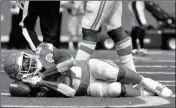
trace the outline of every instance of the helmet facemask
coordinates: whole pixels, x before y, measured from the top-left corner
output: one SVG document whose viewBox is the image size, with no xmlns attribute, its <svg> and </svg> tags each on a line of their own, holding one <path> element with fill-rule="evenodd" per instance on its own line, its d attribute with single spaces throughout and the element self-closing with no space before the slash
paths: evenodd
<svg viewBox="0 0 176 108">
<path fill-rule="evenodd" d="M 23 52 L 22 52 L 20 57 L 18 58 L 17 62 L 19 66 L 19 72 L 17 76 L 17 79 L 22 79 L 29 78 L 33 77 L 37 75 L 41 68 L 42 67 L 40 62 L 37 56 L 33 55 Z"/>
</svg>

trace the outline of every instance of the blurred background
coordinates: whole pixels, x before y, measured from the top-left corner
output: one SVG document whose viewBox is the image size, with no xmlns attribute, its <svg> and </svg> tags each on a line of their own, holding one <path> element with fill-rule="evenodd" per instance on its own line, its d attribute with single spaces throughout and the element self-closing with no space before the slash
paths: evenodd
<svg viewBox="0 0 176 108">
<path fill-rule="evenodd" d="M 176 38 L 175 31 L 175 23 L 173 24 L 168 25 L 164 25 L 162 21 L 158 21 L 149 11 L 144 11 L 147 22 L 147 23 L 150 27 L 146 29 L 146 31 L 144 39 L 144 44 L 145 48 L 150 49 L 152 48 L 157 49 L 175 50 L 175 36 Z M 22 45 L 16 46 L 13 47 L 13 43 L 9 43 L 10 40 L 10 35 L 12 31 L 12 21 L 14 22 L 13 23 L 19 19 L 15 19 L 13 15 L 19 14 L 18 11 L 19 11 L 12 2 L 13 1 L 1 1 L 1 46 L 2 48 L 19 48 L 17 49 L 24 48 L 28 48 L 27 42 L 24 41 Z M 70 14 L 68 10 L 69 9 L 63 9 L 62 14 L 62 18 L 60 26 L 61 27 L 60 36 L 58 36 L 60 40 L 60 48 L 70 48 L 69 46 L 70 34 L 69 30 L 68 25 Z M 129 9 L 129 1 L 123 1 L 123 12 L 122 23 L 128 35 L 131 35 L 132 29 L 133 28 L 132 21 L 132 14 Z M 175 21 L 175 1 L 155 1 L 155 2 L 159 7 L 161 9 L 165 11 L 166 13 L 164 14 L 170 15 Z M 99 42 L 97 46 L 97 49 L 114 49 L 114 44 L 112 40 L 107 37 L 107 35 L 103 33 Z M 43 39 L 40 29 L 40 25 L 38 19 L 35 27 L 39 40 L 42 41 Z M 72 40 L 74 44 L 75 48 L 77 48 L 77 42 L 79 41 L 79 37 L 75 35 Z M 18 41 L 21 42 L 20 37 L 17 36 Z M 9 47 L 9 44 L 11 44 L 11 46 Z"/>
</svg>

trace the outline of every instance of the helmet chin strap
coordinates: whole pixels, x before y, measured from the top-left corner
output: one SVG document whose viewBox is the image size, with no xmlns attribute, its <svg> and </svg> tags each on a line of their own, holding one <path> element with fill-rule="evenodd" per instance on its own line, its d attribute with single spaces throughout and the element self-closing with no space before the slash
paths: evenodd
<svg viewBox="0 0 176 108">
<path fill-rule="evenodd" d="M 37 65 L 37 69 L 41 69 L 40 70 L 42 69 L 42 64 L 40 60 L 38 59 L 36 59 Z"/>
<path fill-rule="evenodd" d="M 25 79 L 34 77 L 39 74 L 37 73 L 42 69 L 37 68 L 33 73 L 30 73 L 22 75 L 21 79 Z"/>
</svg>

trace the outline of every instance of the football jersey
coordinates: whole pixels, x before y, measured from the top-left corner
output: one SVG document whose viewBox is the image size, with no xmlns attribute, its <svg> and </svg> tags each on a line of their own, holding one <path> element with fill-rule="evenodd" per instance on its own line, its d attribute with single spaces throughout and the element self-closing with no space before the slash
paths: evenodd
<svg viewBox="0 0 176 108">
<path fill-rule="evenodd" d="M 47 69 L 48 68 L 54 66 L 54 65 L 59 63 L 62 61 L 59 61 L 67 58 L 69 58 L 73 57 L 67 52 L 69 51 L 64 51 L 64 50 L 62 51 L 56 48 L 51 44 L 47 43 L 41 43 L 37 48 L 36 53 L 39 57 L 39 59 L 42 63 L 43 67 Z"/>
<path fill-rule="evenodd" d="M 69 58 L 73 57 L 67 52 L 69 51 L 62 51 L 56 48 L 51 44 L 47 43 L 41 43 L 37 48 L 36 53 L 39 57 L 39 61 L 40 60 L 42 64 L 43 70 L 44 71 L 50 68 L 51 67 L 55 66 L 55 65 L 60 63 L 68 58 Z M 57 81 L 59 77 L 57 76 L 59 75 L 54 75 L 56 76 L 51 76 L 46 80 L 54 81 L 59 82 Z M 70 71 L 68 71 L 68 72 L 61 74 L 65 76 L 66 75 L 67 77 L 71 77 L 70 75 Z"/>
<path fill-rule="evenodd" d="M 47 69 L 55 65 L 60 63 L 65 59 L 69 57 L 69 58 L 73 57 L 67 52 L 69 51 L 66 51 L 62 50 L 62 51 L 56 48 L 51 44 L 47 43 L 41 43 L 37 48 L 36 53 L 39 57 L 40 61 L 41 61 L 44 68 Z M 89 85 L 90 81 L 90 76 L 89 67 L 87 61 L 76 61 L 76 67 L 79 67 L 81 70 L 81 82 L 78 89 L 76 93 L 77 96 L 82 96 L 86 94 L 87 93 L 87 89 Z M 72 72 L 73 73 L 69 73 L 70 72 L 69 70 L 66 74 L 69 78 L 71 74 L 71 80 L 75 77 L 77 76 Z"/>
<path fill-rule="evenodd" d="M 83 96 L 87 93 L 87 89 L 90 83 L 90 75 L 89 68 L 90 68 L 88 64 L 88 61 L 76 61 L 76 67 L 80 69 L 80 70 L 77 69 L 76 71 L 81 71 L 81 81 L 78 89 L 75 95 L 78 96 Z M 72 72 L 72 79 L 73 79 L 78 75 L 74 75 L 78 72 Z"/>
</svg>

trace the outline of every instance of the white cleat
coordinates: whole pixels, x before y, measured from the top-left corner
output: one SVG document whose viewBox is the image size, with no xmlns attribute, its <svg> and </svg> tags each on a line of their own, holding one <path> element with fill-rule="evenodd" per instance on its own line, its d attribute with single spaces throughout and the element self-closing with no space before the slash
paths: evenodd
<svg viewBox="0 0 176 108">
<path fill-rule="evenodd" d="M 164 97 L 171 97 L 172 95 L 172 91 L 168 88 L 165 86 L 161 84 L 159 84 L 156 88 L 155 92 L 156 92 L 157 95 Z"/>
<path fill-rule="evenodd" d="M 149 78 L 145 78 L 144 77 L 143 82 L 140 82 L 142 83 L 138 85 L 143 86 L 141 87 L 145 88 L 153 92 L 154 94 L 155 92 L 158 96 L 165 97 L 171 97 L 172 95 L 172 91 L 167 87 L 160 83 Z"/>
</svg>

